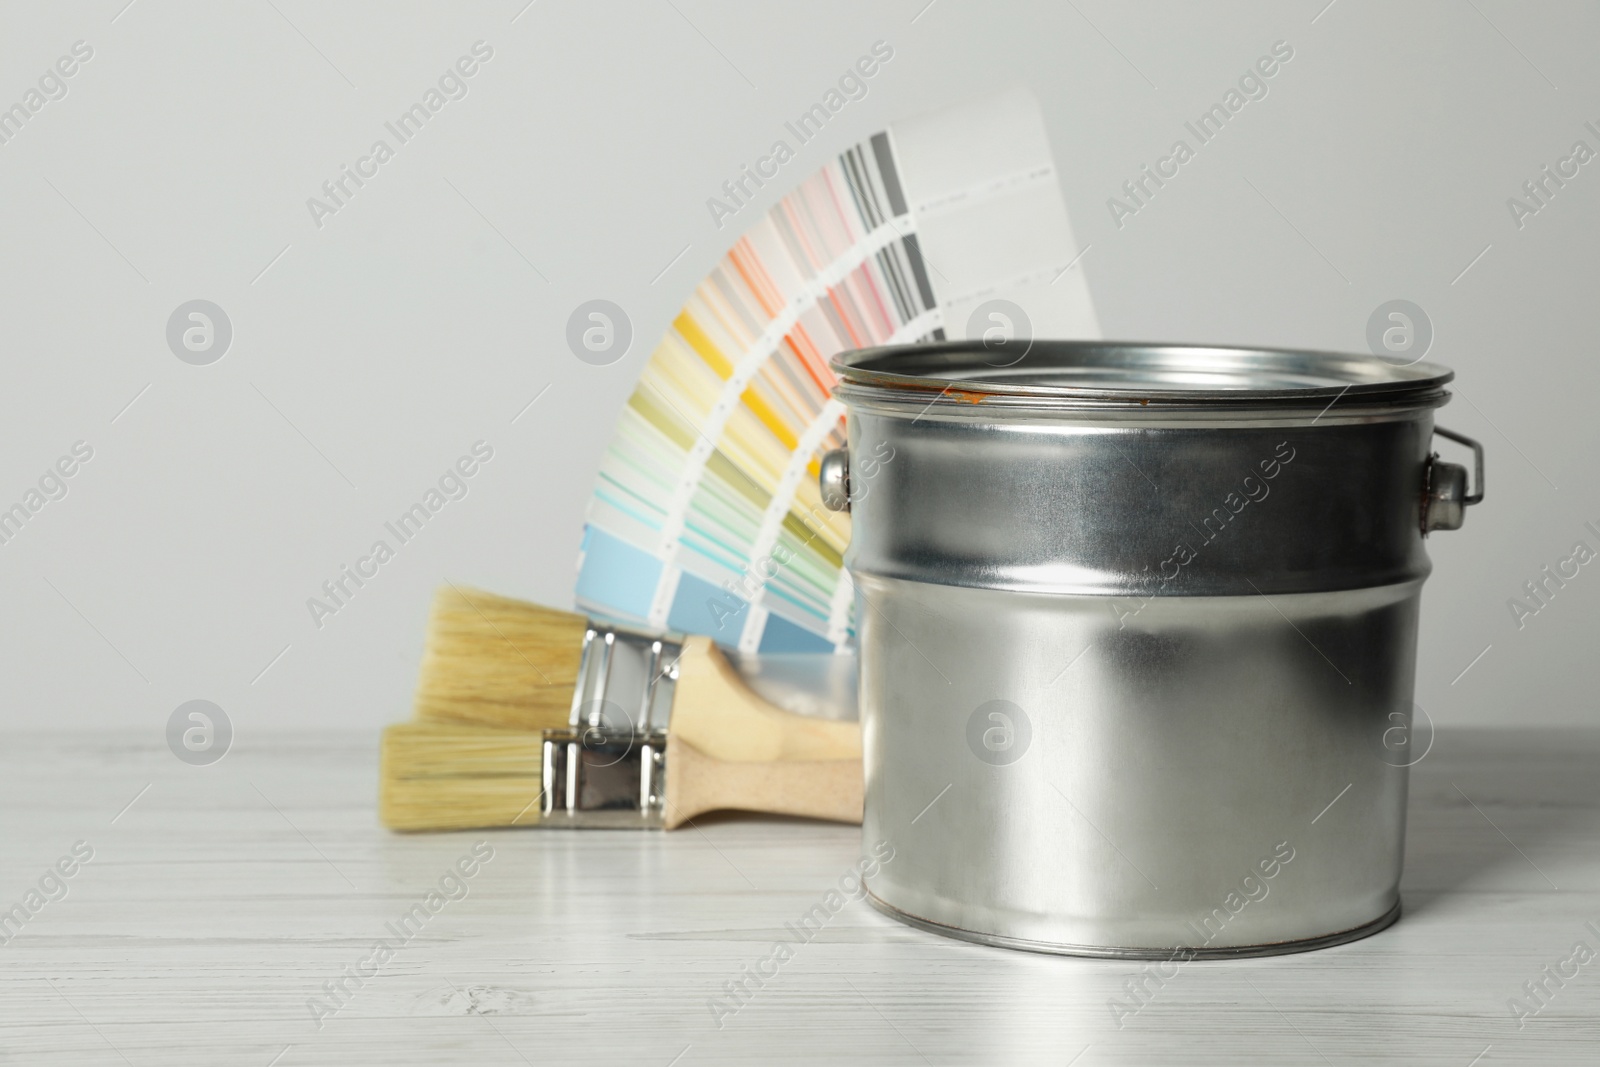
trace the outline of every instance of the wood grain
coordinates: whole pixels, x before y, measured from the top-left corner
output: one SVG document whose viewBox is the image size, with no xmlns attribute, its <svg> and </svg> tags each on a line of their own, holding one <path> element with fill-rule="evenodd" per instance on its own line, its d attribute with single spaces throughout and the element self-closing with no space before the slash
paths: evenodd
<svg viewBox="0 0 1600 1067">
<path fill-rule="evenodd" d="M 666 754 L 668 767 L 665 794 L 665 829 L 672 830 L 705 813 L 721 811 L 757 812 L 809 817 L 860 824 L 863 811 L 863 772 L 860 756 L 843 759 L 758 762 L 720 760 L 706 755 L 675 733 L 669 733 Z"/>
<path fill-rule="evenodd" d="M 673 834 L 504 830 L 415 836 L 382 831 L 375 816 L 377 734 L 241 737 L 224 761 L 203 769 L 180 764 L 155 736 L 10 736 L 0 751 L 0 909 L 16 904 L 80 840 L 95 854 L 0 952 L 0 1064 L 297 1067 L 308 1065 L 745 1064 L 1286 1064 L 1400 1063 L 1446 1067 L 1595 1062 L 1600 1040 L 1600 963 L 1583 968 L 1520 1030 L 1505 1002 L 1568 952 L 1600 910 L 1600 732 L 1444 732 L 1414 774 L 1402 921 L 1358 944 L 1285 958 L 1188 965 L 1119 1030 L 1107 1006 L 1139 966 L 984 949 L 911 930 L 852 900 L 820 926 L 736 1013 L 716 1018 L 709 1004 L 833 891 L 848 888 L 861 845 L 858 828 L 771 818 L 719 817 Z M 306 1002 L 363 960 L 482 840 L 495 851 L 448 901 L 317 1029 Z"/>
</svg>

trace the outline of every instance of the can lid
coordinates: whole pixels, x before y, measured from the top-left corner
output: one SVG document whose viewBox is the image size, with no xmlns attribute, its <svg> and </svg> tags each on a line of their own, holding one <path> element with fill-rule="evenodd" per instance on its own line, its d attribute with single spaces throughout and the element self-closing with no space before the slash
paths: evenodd
<svg viewBox="0 0 1600 1067">
<path fill-rule="evenodd" d="M 1364 355 L 1312 351 L 1178 344 L 1040 340 L 993 345 L 971 340 L 869 348 L 840 353 L 831 363 L 842 380 L 836 394 L 847 403 L 880 402 L 934 405 L 981 405 L 1010 410 L 1084 412 L 1146 409 L 1253 414 L 1324 412 L 1337 402 L 1340 415 L 1356 410 L 1430 408 L 1446 403 L 1453 370 L 1424 361 L 1403 365 Z"/>
</svg>

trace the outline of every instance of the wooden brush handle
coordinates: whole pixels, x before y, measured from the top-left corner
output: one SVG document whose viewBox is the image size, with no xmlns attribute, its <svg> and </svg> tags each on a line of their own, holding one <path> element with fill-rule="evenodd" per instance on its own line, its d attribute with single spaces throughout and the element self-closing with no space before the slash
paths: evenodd
<svg viewBox="0 0 1600 1067">
<path fill-rule="evenodd" d="M 708 637 L 691 637 L 683 645 L 668 732 L 665 827 L 671 830 L 699 814 L 719 809 L 795 815 L 857 823 L 861 822 L 863 787 L 861 732 L 858 723 L 799 716 L 777 708 L 752 692 Z"/>
<path fill-rule="evenodd" d="M 668 768 L 664 825 L 669 831 L 702 813 L 725 810 L 793 815 L 859 824 L 864 806 L 861 758 L 834 760 L 748 762 L 715 760 L 673 734 L 669 734 L 666 751 Z"/>
</svg>

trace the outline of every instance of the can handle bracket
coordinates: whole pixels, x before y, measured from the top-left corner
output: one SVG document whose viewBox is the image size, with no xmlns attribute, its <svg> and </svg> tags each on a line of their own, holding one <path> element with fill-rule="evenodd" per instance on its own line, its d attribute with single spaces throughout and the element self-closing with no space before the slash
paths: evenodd
<svg viewBox="0 0 1600 1067">
<path fill-rule="evenodd" d="M 820 460 L 819 485 L 822 504 L 831 510 L 849 512 L 851 496 L 849 470 L 849 456 L 847 448 L 838 448 L 825 453 Z"/>
<path fill-rule="evenodd" d="M 1474 455 L 1474 477 L 1473 481 L 1476 491 L 1464 497 L 1462 503 L 1469 506 L 1480 503 L 1484 497 L 1484 474 L 1485 462 L 1484 449 L 1480 442 L 1470 437 L 1435 425 L 1433 432 L 1457 443 L 1472 448 Z"/>
<path fill-rule="evenodd" d="M 1463 523 L 1465 507 L 1482 501 L 1484 493 L 1484 449 L 1477 440 L 1435 425 L 1432 432 L 1469 447 L 1474 451 L 1474 471 L 1470 486 L 1468 471 L 1461 465 L 1440 460 L 1437 453 L 1430 454 L 1426 462 L 1420 522 L 1422 535 L 1426 536 L 1431 530 L 1458 530 Z"/>
</svg>

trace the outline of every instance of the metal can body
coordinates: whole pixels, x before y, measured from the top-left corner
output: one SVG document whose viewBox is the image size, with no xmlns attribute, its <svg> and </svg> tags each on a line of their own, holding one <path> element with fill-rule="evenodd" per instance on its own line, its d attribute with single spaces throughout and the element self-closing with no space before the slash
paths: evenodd
<svg viewBox="0 0 1600 1067">
<path fill-rule="evenodd" d="M 1378 930 L 1398 916 L 1420 590 L 1430 568 L 1424 549 L 1433 401 L 1353 405 L 1345 411 L 1159 409 L 1061 410 L 985 397 L 918 408 L 860 386 L 839 391 L 850 407 L 849 454 L 875 458 L 849 475 L 853 533 L 847 563 L 856 584 L 866 782 L 865 841 L 890 841 L 897 857 L 867 883 L 873 902 L 896 917 L 943 933 L 1002 945 L 1076 954 L 1147 957 L 1260 954 L 1331 944 Z"/>
</svg>

